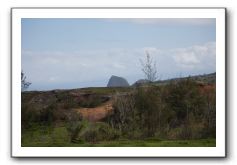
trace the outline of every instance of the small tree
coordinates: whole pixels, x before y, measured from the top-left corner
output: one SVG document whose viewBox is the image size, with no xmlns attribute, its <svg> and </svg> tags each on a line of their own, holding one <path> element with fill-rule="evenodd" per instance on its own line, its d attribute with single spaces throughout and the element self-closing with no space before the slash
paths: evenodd
<svg viewBox="0 0 237 165">
<path fill-rule="evenodd" d="M 141 64 L 142 66 L 142 70 L 145 75 L 146 79 L 152 82 L 155 82 L 153 81 L 157 80 L 158 76 L 157 70 L 156 63 L 150 56 L 150 55 L 146 50 L 146 59 L 147 60 L 143 61 L 140 59 Z"/>
<path fill-rule="evenodd" d="M 31 84 L 31 83 L 26 81 L 26 77 L 23 71 L 21 71 L 21 90 L 23 91 L 27 89 Z"/>
</svg>

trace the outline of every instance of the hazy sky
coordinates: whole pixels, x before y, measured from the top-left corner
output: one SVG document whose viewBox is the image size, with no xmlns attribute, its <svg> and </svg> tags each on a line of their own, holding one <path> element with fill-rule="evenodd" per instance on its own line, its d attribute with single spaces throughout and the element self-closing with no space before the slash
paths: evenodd
<svg viewBox="0 0 237 165">
<path fill-rule="evenodd" d="M 216 26 L 215 19 L 195 19 L 22 19 L 22 69 L 26 75 L 28 81 L 33 82 L 28 90 L 40 90 L 74 88 L 97 86 L 106 86 L 111 75 L 121 76 L 127 79 L 130 84 L 133 84 L 136 80 L 144 78 L 139 59 L 145 59 L 146 50 L 156 62 L 160 79 L 215 72 L 216 68 Z"/>
</svg>

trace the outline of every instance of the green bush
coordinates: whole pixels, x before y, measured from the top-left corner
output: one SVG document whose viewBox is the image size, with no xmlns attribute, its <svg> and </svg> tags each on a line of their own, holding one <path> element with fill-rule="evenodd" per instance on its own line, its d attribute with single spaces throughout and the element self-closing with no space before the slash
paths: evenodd
<svg viewBox="0 0 237 165">
<path fill-rule="evenodd" d="M 114 129 L 107 124 L 105 123 L 99 123 L 97 127 L 98 128 L 98 132 L 100 135 L 100 139 L 103 140 L 114 140 L 119 138 L 120 136 L 120 132 L 115 130 L 116 129 Z"/>
<path fill-rule="evenodd" d="M 35 110 L 33 106 L 32 107 L 25 104 L 22 104 L 21 111 L 21 124 L 22 130 L 30 128 L 34 122 L 39 122 L 40 120 L 39 118 L 40 114 L 39 112 Z"/>
<path fill-rule="evenodd" d="M 120 135 L 120 132 L 114 129 L 107 124 L 102 122 L 100 123 L 94 123 L 91 125 L 89 127 L 84 133 L 82 136 L 83 136 L 85 141 L 93 143 L 95 143 L 99 141 L 106 141 L 119 139 Z"/>
<path fill-rule="evenodd" d="M 66 122 L 67 123 L 66 126 L 70 141 L 70 142 L 75 143 L 80 142 L 79 135 L 82 130 L 84 127 L 84 123 L 82 119 L 82 116 L 79 114 L 73 111 L 72 111 L 69 113 L 68 114 Z"/>
<path fill-rule="evenodd" d="M 147 86 L 149 87 L 145 87 L 139 88 L 135 95 L 135 103 L 139 118 L 140 128 L 143 132 L 143 136 L 146 137 L 153 137 L 158 128 L 159 130 L 161 126 L 162 111 L 161 94 L 161 89 L 160 87 L 152 86 Z"/>
<path fill-rule="evenodd" d="M 137 125 L 136 120 L 137 122 L 137 118 L 136 114 L 134 96 L 132 95 L 124 95 L 120 96 L 119 94 L 116 94 L 114 98 L 113 105 L 113 111 L 107 119 L 108 123 L 114 128 L 117 129 L 125 135 L 129 133 L 134 131 L 136 129 Z"/>
</svg>

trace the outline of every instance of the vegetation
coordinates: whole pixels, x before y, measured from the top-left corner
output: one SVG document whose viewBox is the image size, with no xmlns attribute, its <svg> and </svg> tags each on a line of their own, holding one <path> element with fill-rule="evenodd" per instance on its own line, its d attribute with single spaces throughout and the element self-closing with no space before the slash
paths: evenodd
<svg viewBox="0 0 237 165">
<path fill-rule="evenodd" d="M 27 89 L 31 84 L 31 83 L 26 81 L 26 77 L 23 71 L 21 71 L 21 90 L 23 91 Z"/>
<path fill-rule="evenodd" d="M 205 139 L 183 140 L 164 140 L 156 138 L 150 138 L 139 140 L 132 140 L 121 138 L 117 138 L 114 140 L 109 140 L 105 139 L 98 141 L 94 141 L 94 142 L 81 139 L 82 140 L 77 140 L 77 142 L 70 142 L 67 132 L 67 128 L 63 126 L 54 127 L 53 129 L 46 126 L 35 126 L 35 129 L 27 132 L 22 135 L 22 146 L 25 147 L 43 147 L 41 146 L 48 147 L 92 147 L 201 147 L 199 146 L 208 147 L 213 147 L 217 144 L 216 143 L 215 139 L 209 138 L 211 139 Z"/>
<path fill-rule="evenodd" d="M 156 62 L 151 58 L 149 53 L 147 51 L 146 53 L 146 57 L 145 61 L 140 60 L 142 67 L 142 71 L 145 75 L 146 79 L 151 82 L 153 82 L 158 78 L 158 74 L 156 64 Z"/>
<path fill-rule="evenodd" d="M 158 86 L 154 83 L 144 86 L 139 87 L 121 88 L 94 88 L 40 92 L 22 92 L 22 146 L 215 146 L 216 123 L 215 118 L 216 110 L 215 97 L 215 84 L 209 84 L 204 85 L 196 82 L 191 79 L 185 79 L 183 80 L 170 82 L 165 85 Z M 93 108 L 108 102 L 112 102 L 112 109 L 103 120 L 90 122 L 73 108 Z"/>
<path fill-rule="evenodd" d="M 192 139 L 211 138 L 215 138 L 215 87 L 213 86 L 207 89 L 203 87 L 201 87 L 193 81 L 189 80 L 186 80 L 175 83 L 171 83 L 166 86 L 152 86 L 135 89 L 133 93 L 124 97 L 116 98 L 114 102 L 114 110 L 112 114 L 108 116 L 107 121 L 111 126 L 113 128 L 120 130 L 124 136 L 130 139 L 141 139 L 153 137 L 158 137 L 164 139 Z"/>
</svg>

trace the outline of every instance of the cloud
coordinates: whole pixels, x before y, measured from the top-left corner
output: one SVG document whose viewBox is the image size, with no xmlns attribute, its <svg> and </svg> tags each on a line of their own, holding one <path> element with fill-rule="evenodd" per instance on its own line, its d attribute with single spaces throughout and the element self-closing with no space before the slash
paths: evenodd
<svg viewBox="0 0 237 165">
<path fill-rule="evenodd" d="M 173 56 L 175 61 L 181 66 L 184 67 L 192 67 L 201 62 L 197 59 L 197 58 L 193 52 L 187 52 L 183 51 L 185 52 L 177 52 L 179 53 Z"/>
<path fill-rule="evenodd" d="M 186 74 L 207 73 L 215 71 L 215 63 L 216 59 L 215 42 L 209 42 L 201 45 L 194 45 L 190 47 L 170 49 L 159 49 L 158 47 L 154 46 L 130 49 L 117 48 L 106 50 L 93 50 L 70 52 L 38 52 L 23 50 L 22 53 L 22 67 L 30 82 L 32 82 L 31 89 L 39 89 L 48 87 L 53 88 L 65 88 L 65 86 L 69 88 L 92 86 L 106 86 L 108 80 L 111 75 L 121 76 L 127 79 L 131 85 L 133 83 L 138 79 L 145 78 L 141 70 L 141 64 L 139 60 L 145 60 L 145 53 L 147 50 L 157 64 L 157 68 L 159 75 L 163 79 L 174 77 L 181 73 Z"/>
<path fill-rule="evenodd" d="M 207 66 L 207 61 L 209 64 L 210 65 L 215 65 L 215 59 L 216 51 L 215 42 L 211 42 L 203 45 L 196 45 L 191 47 L 178 49 L 171 50 L 171 51 L 173 55 L 172 55 L 177 65 L 183 68 L 194 68 L 198 69 Z"/>
<path fill-rule="evenodd" d="M 145 47 L 141 50 L 143 50 L 143 52 L 149 52 L 149 54 L 161 54 L 162 52 L 162 50 L 155 47 Z"/>
</svg>

